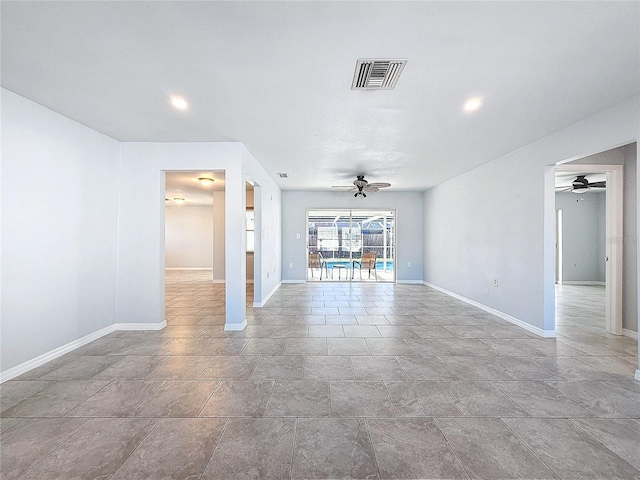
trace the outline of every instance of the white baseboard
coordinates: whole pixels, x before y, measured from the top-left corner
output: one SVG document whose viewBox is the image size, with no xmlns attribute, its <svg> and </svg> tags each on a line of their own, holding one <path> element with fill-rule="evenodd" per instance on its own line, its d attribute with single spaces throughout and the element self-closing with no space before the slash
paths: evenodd
<svg viewBox="0 0 640 480">
<path fill-rule="evenodd" d="M 166 320 L 161 322 L 155 323 L 120 323 L 116 324 L 116 330 L 123 331 L 131 331 L 150 330 L 154 331 L 164 329 L 167 325 Z"/>
<path fill-rule="evenodd" d="M 214 269 L 211 267 L 165 267 L 165 270 L 174 271 L 204 271 L 208 270 L 211 271 Z"/>
<path fill-rule="evenodd" d="M 158 323 L 115 323 L 97 331 L 82 337 L 25 362 L 0 373 L 0 383 L 10 380 L 18 376 L 85 345 L 117 330 L 160 330 L 167 326 L 166 320 Z"/>
<path fill-rule="evenodd" d="M 282 283 L 285 284 L 302 284 L 307 283 L 306 280 L 282 280 Z"/>
<path fill-rule="evenodd" d="M 246 319 L 240 324 L 230 324 L 226 323 L 224 327 L 225 332 L 226 331 L 239 331 L 244 330 L 248 323 Z"/>
<path fill-rule="evenodd" d="M 432 288 L 443 293 L 480 309 L 505 320 L 522 328 L 544 338 L 552 338 L 556 337 L 555 330 L 544 330 L 529 324 L 523 321 L 505 313 L 497 310 L 473 300 L 440 287 L 425 281 L 423 284 L 428 287 Z"/>
<path fill-rule="evenodd" d="M 638 332 L 623 328 L 622 331 L 623 335 L 631 338 L 638 339 Z"/>
<path fill-rule="evenodd" d="M 425 283 L 421 280 L 396 280 L 396 283 L 401 284 L 415 284 L 422 285 Z"/>
<path fill-rule="evenodd" d="M 213 278 L 212 283 L 217 284 L 225 284 L 227 280 L 223 279 L 214 279 Z M 246 279 L 246 283 L 254 284 L 254 279 Z"/>
<path fill-rule="evenodd" d="M 272 290 L 273 291 L 269 292 L 261 302 L 254 302 L 253 305 L 254 308 L 262 308 L 268 301 L 271 297 L 281 286 L 283 282 L 279 282 Z"/>
<path fill-rule="evenodd" d="M 586 280 L 582 281 L 580 280 L 578 281 L 564 281 L 563 280 L 562 285 L 593 285 L 606 286 L 606 283 L 602 281 L 592 281 Z"/>
<path fill-rule="evenodd" d="M 75 340 L 16 366 L 0 373 L 0 383 L 7 381 L 42 365 L 50 361 L 102 337 L 116 330 L 116 324 L 112 324 L 104 328 Z"/>
</svg>

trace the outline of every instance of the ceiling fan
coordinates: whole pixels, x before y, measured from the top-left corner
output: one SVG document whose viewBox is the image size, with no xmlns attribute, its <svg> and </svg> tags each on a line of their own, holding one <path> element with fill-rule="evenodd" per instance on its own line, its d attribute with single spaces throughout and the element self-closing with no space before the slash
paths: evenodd
<svg viewBox="0 0 640 480">
<path fill-rule="evenodd" d="M 591 182 L 587 179 L 587 175 L 577 175 L 570 185 L 556 187 L 556 191 L 564 192 L 569 191 L 575 193 L 583 193 L 589 190 L 594 189 L 606 189 L 606 181 L 597 181 Z"/>
<path fill-rule="evenodd" d="M 366 197 L 367 196 L 365 192 L 376 192 L 380 189 L 390 187 L 390 183 L 382 182 L 374 183 L 370 183 L 364 179 L 364 175 L 357 175 L 357 179 L 353 181 L 353 186 L 332 186 L 332 188 L 348 188 L 350 192 L 357 190 L 354 195 L 354 197 L 359 197 L 357 196 Z"/>
</svg>

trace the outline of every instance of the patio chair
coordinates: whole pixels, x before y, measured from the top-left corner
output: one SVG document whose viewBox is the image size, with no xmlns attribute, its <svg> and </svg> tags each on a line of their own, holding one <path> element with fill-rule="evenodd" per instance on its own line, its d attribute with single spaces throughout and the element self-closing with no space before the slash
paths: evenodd
<svg viewBox="0 0 640 480">
<path fill-rule="evenodd" d="M 322 280 L 322 274 L 324 269 L 326 274 L 327 266 L 326 262 L 321 253 L 309 253 L 308 263 L 308 267 L 311 271 L 311 277 L 314 278 L 314 269 L 319 268 L 320 270 L 320 280 Z"/>
<path fill-rule="evenodd" d="M 367 269 L 369 278 L 371 278 L 371 271 L 374 270 L 374 277 L 377 281 L 377 272 L 376 268 L 377 252 L 363 252 L 361 259 L 353 263 L 355 268 L 355 263 L 359 263 L 360 277 L 362 281 L 362 269 Z"/>
</svg>

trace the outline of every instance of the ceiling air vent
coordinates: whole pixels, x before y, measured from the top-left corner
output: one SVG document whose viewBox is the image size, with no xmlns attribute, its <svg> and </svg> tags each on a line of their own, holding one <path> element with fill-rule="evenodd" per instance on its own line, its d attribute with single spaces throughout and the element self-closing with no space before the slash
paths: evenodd
<svg viewBox="0 0 640 480">
<path fill-rule="evenodd" d="M 402 72 L 407 61 L 406 59 L 358 59 L 357 62 L 352 85 L 352 89 L 393 89 L 396 85 L 399 77 Z"/>
</svg>

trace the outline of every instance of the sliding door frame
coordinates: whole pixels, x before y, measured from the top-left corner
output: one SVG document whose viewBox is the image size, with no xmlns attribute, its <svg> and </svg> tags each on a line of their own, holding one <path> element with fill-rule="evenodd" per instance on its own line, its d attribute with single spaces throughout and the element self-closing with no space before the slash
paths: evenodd
<svg viewBox="0 0 640 480">
<path fill-rule="evenodd" d="M 358 212 L 380 212 L 382 217 L 393 217 L 393 226 L 391 231 L 392 237 L 392 246 L 382 246 L 390 251 L 392 256 L 393 264 L 393 276 L 392 280 L 375 280 L 379 283 L 397 283 L 397 246 L 398 242 L 397 235 L 398 230 L 397 223 L 397 210 L 393 208 L 347 208 L 339 207 L 337 208 L 307 208 L 305 218 L 306 225 L 305 230 L 305 261 L 308 266 L 310 247 L 309 224 L 310 215 L 314 212 L 321 211 L 333 211 L 339 213 L 344 213 L 344 217 L 348 217 L 350 229 L 359 222 L 353 220 L 354 214 L 358 215 Z M 349 247 L 349 262 L 352 267 L 347 269 L 347 282 L 352 283 L 371 283 L 357 278 L 353 269 L 353 248 Z M 364 250 L 364 233 L 361 233 L 360 255 Z M 305 274 L 305 281 L 309 283 L 309 269 L 307 266 Z M 387 229 L 386 222 L 383 231 L 384 238 L 386 241 Z M 326 275 L 328 280 L 330 273 L 327 268 Z M 378 258 L 377 261 L 384 261 L 383 258 Z M 390 212 L 390 215 L 385 215 L 385 212 Z"/>
</svg>

